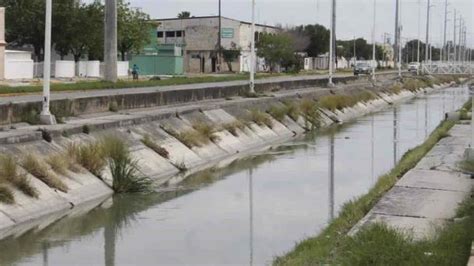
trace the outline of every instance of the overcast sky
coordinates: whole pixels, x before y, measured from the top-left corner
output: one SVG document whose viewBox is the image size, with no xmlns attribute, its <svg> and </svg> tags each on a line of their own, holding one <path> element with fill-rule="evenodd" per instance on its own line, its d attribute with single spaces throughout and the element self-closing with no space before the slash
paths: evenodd
<svg viewBox="0 0 474 266">
<path fill-rule="evenodd" d="M 271 25 L 280 24 L 287 26 L 314 23 L 329 25 L 330 0 L 257 0 L 257 22 Z M 373 16 L 373 6 L 374 0 L 337 0 L 337 39 L 350 39 L 356 36 L 361 36 L 371 41 L 371 36 Z M 128 0 L 133 7 L 140 7 L 154 18 L 165 18 L 174 17 L 181 11 L 190 11 L 193 16 L 217 15 L 218 0 Z M 427 0 L 402 0 L 402 21 L 404 28 L 402 38 L 418 38 L 418 22 L 420 17 L 420 33 L 423 41 L 425 40 L 426 24 L 426 12 Z M 395 0 L 377 0 L 376 35 L 377 42 L 382 42 L 384 32 L 393 35 L 394 31 Z M 448 9 L 452 12 L 449 14 L 448 39 L 452 39 L 453 31 L 453 8 L 457 9 L 465 19 L 468 24 L 468 30 L 472 34 L 467 38 L 473 44 L 474 0 L 448 0 L 450 4 Z M 241 20 L 250 21 L 251 15 L 251 0 L 222 0 L 222 12 L 223 16 Z M 444 16 L 444 0 L 430 0 L 435 5 L 432 9 L 432 43 L 442 43 Z M 419 10 L 419 3 L 421 3 L 421 10 Z"/>
</svg>

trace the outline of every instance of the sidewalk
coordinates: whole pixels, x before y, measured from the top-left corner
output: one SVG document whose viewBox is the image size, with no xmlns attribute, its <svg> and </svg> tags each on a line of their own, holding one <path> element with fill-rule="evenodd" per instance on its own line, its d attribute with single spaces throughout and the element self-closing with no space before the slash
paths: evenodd
<svg viewBox="0 0 474 266">
<path fill-rule="evenodd" d="M 349 235 L 354 235 L 362 227 L 374 223 L 383 222 L 392 227 L 408 233 L 413 234 L 414 239 L 429 239 L 435 236 L 438 227 L 450 222 L 455 217 L 458 206 L 467 198 L 471 196 L 474 183 L 470 176 L 459 171 L 457 164 L 463 160 L 464 149 L 470 144 L 470 125 L 455 125 L 450 132 L 450 136 L 443 139 L 419 162 L 417 166 L 402 177 L 397 183 L 354 228 L 350 231 Z"/>
<path fill-rule="evenodd" d="M 138 94 L 154 92 L 158 91 L 162 92 L 178 90 L 211 88 L 216 87 L 221 87 L 242 86 L 248 84 L 248 80 L 237 80 L 235 81 L 231 81 L 207 83 L 202 83 L 179 85 L 133 88 L 111 89 L 107 89 L 84 91 L 56 92 L 51 92 L 51 100 L 75 99 L 84 98 L 109 96 L 120 95 Z M 310 80 L 323 80 L 329 78 L 325 75 L 303 75 L 299 76 L 282 76 L 258 79 L 256 81 L 256 85 L 275 82 L 288 82 Z M 0 96 L 0 104 L 30 102 L 40 102 L 42 99 L 41 93 L 35 93 L 33 94 L 15 96 Z M 354 75 L 350 73 L 341 73 L 334 76 L 336 78 L 350 77 Z M 383 75 L 392 74 L 396 72 L 385 71 L 378 75 Z"/>
</svg>

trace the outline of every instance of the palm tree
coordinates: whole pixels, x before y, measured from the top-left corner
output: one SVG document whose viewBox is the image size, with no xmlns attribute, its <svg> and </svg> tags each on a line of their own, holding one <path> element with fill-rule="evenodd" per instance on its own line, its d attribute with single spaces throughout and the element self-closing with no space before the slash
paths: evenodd
<svg viewBox="0 0 474 266">
<path fill-rule="evenodd" d="M 191 17 L 191 13 L 188 11 L 181 11 L 183 12 L 179 13 L 177 17 L 181 19 L 185 18 L 189 18 Z"/>
</svg>

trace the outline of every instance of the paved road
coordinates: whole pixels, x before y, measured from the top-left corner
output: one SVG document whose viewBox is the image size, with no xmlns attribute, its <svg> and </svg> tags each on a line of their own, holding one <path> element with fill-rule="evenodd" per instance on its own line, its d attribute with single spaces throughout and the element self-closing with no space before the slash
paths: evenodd
<svg viewBox="0 0 474 266">
<path fill-rule="evenodd" d="M 242 85 L 248 84 L 248 80 L 238 80 L 236 81 L 232 81 L 208 83 L 188 84 L 181 85 L 161 86 L 137 88 L 113 89 L 82 91 L 60 92 L 53 92 L 51 96 L 51 100 L 72 99 L 118 95 L 137 94 L 158 91 L 169 91 L 181 89 L 200 89 L 210 87 L 220 87 Z M 284 76 L 274 77 L 256 80 L 257 84 L 272 82 L 304 80 L 315 79 L 326 79 L 327 75 L 307 75 L 305 76 Z M 32 94 L 17 96 L 8 96 L 2 97 L 0 94 L 0 104 L 27 102 L 37 102 L 42 100 L 41 92 L 36 94 Z M 335 77 L 345 77 L 352 76 L 352 73 L 344 73 L 340 74 L 336 74 Z M 379 73 L 381 74 L 389 74 L 396 73 L 395 71 Z"/>
</svg>

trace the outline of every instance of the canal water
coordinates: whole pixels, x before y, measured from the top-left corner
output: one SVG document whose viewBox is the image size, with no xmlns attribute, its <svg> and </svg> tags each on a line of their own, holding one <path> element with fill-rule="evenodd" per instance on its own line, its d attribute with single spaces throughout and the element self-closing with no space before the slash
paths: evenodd
<svg viewBox="0 0 474 266">
<path fill-rule="evenodd" d="M 194 175 L 175 188 L 168 188 L 167 192 L 133 196 L 118 196 L 103 203 L 98 207 L 87 209 L 82 213 L 61 219 L 0 242 L 0 264 L 13 265 L 259 265 L 270 264 L 273 258 L 291 250 L 297 242 L 311 236 L 317 235 L 338 212 L 342 204 L 368 191 L 380 175 L 390 170 L 406 151 L 423 142 L 442 119 L 445 113 L 458 108 L 468 99 L 467 88 L 451 88 L 444 91 L 420 97 L 350 123 L 287 143 L 279 147 L 234 163 L 225 169 L 214 169 Z"/>
</svg>

